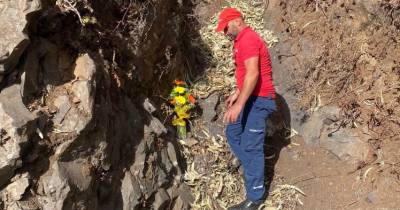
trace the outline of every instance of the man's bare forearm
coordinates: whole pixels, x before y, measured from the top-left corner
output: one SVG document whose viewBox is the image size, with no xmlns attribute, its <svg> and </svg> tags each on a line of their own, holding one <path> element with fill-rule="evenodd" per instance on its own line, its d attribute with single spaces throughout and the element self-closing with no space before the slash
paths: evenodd
<svg viewBox="0 0 400 210">
<path fill-rule="evenodd" d="M 244 107 L 245 104 L 249 97 L 252 93 L 253 92 L 258 80 L 259 76 L 259 64 L 258 66 L 259 58 L 257 57 L 253 57 L 248 59 L 245 61 L 246 72 L 243 85 L 242 90 L 241 90 L 236 103 L 241 106 Z"/>
<path fill-rule="evenodd" d="M 235 92 L 232 94 L 236 95 L 239 95 L 240 93 L 240 92 L 239 88 L 236 88 Z"/>
<path fill-rule="evenodd" d="M 242 91 L 239 91 L 239 96 L 236 102 L 237 103 L 241 106 L 244 107 L 245 104 L 248 99 L 252 93 L 255 87 L 258 80 L 259 75 L 258 71 L 256 72 L 248 72 L 245 77 L 243 86 Z"/>
</svg>

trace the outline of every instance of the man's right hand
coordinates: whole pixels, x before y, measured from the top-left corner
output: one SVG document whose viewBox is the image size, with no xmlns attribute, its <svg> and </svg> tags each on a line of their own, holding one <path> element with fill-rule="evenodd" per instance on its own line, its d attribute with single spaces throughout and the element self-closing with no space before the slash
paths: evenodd
<svg viewBox="0 0 400 210">
<path fill-rule="evenodd" d="M 234 104 L 237 99 L 239 95 L 239 90 L 236 90 L 234 94 L 230 95 L 226 101 L 226 105 L 228 109 L 229 108 Z"/>
</svg>

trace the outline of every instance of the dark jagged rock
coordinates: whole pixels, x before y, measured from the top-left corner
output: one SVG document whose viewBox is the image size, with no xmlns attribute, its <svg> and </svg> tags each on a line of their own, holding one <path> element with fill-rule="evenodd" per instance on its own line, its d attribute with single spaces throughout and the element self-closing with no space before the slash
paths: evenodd
<svg viewBox="0 0 400 210">
<path fill-rule="evenodd" d="M 17 65 L 22 54 L 29 44 L 29 39 L 27 35 L 24 30 L 28 22 L 26 16 L 27 15 L 36 11 L 40 10 L 40 0 L 27 1 L 29 0 L 24 0 L 22 1 L 13 1 L 1 2 L 0 25 L 0 36 L 2 40 L 0 44 L 0 82 L 2 81 L 4 74 L 8 73 L 13 70 L 14 70 Z"/>
<path fill-rule="evenodd" d="M 0 186 L 4 185 L 13 176 L 15 169 L 19 168 L 22 164 L 21 160 L 24 147 L 29 143 L 29 136 L 35 132 L 36 126 L 35 117 L 25 106 L 22 102 L 19 85 L 14 85 L 3 90 L 0 94 L 0 119 L 1 123 L 0 128 Z"/>
</svg>

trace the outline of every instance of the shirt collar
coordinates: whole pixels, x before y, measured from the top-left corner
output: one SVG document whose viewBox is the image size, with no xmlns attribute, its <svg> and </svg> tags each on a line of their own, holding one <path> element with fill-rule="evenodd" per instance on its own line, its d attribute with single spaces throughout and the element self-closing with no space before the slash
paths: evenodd
<svg viewBox="0 0 400 210">
<path fill-rule="evenodd" d="M 243 36 L 247 31 L 251 30 L 252 29 L 248 26 L 245 27 L 245 28 L 240 31 L 235 39 L 235 42 L 238 42 Z"/>
</svg>

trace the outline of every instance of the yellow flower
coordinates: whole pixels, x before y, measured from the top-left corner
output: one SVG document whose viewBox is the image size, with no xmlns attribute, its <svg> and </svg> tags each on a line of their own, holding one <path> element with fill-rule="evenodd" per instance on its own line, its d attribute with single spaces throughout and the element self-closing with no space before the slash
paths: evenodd
<svg viewBox="0 0 400 210">
<path fill-rule="evenodd" d="M 175 118 L 172 122 L 173 125 L 176 126 L 186 126 L 186 121 L 184 119 L 180 118 Z"/>
<path fill-rule="evenodd" d="M 178 86 L 176 87 L 175 87 L 173 91 L 179 94 L 182 94 L 186 92 L 186 88 Z"/>
<path fill-rule="evenodd" d="M 186 105 L 183 105 L 175 106 L 174 111 L 177 112 L 183 111 L 186 112 L 190 109 L 190 107 L 187 103 Z"/>
<path fill-rule="evenodd" d="M 174 97 L 174 98 L 177 105 L 182 105 L 186 103 L 186 98 L 182 96 L 178 96 Z"/>
<path fill-rule="evenodd" d="M 189 114 L 184 110 L 178 110 L 176 113 L 179 118 L 187 118 L 185 119 L 189 118 Z"/>
</svg>

